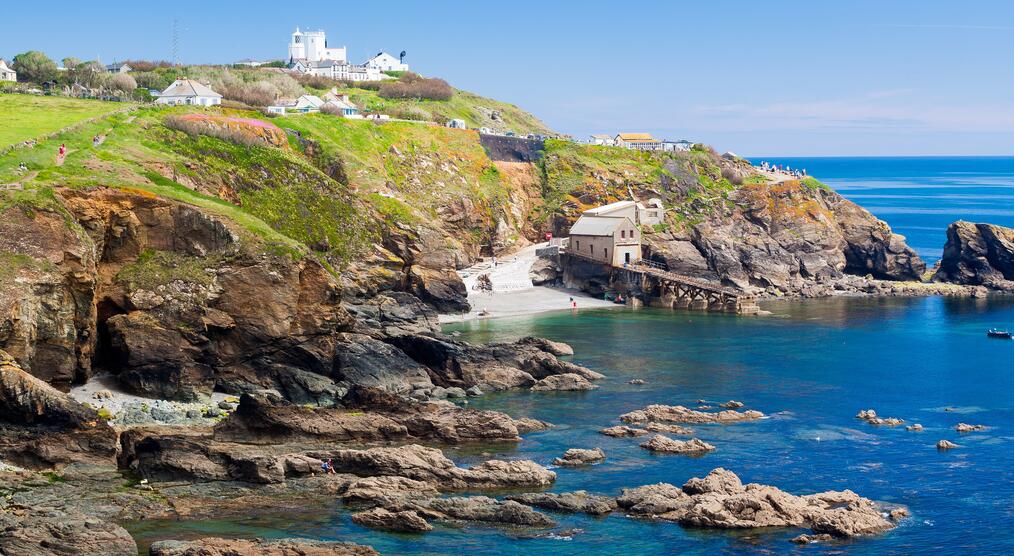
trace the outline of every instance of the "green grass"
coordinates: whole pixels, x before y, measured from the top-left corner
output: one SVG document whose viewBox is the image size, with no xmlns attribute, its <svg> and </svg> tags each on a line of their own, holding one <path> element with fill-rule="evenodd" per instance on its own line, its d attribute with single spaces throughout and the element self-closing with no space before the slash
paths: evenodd
<svg viewBox="0 0 1014 556">
<path fill-rule="evenodd" d="M 126 108 L 128 104 L 102 101 L 58 97 L 12 94 L 0 94 L 0 149 L 11 145 L 51 133 L 78 122 Z"/>
<path fill-rule="evenodd" d="M 147 290 L 153 290 L 159 286 L 166 285 L 177 280 L 185 282 L 207 286 L 213 283 L 215 277 L 204 269 L 217 267 L 218 263 L 211 257 L 194 257 L 175 252 L 159 251 L 148 249 L 141 253 L 137 260 L 124 266 L 119 272 L 116 277 L 118 281 L 127 285 L 130 290 L 142 289 Z"/>
</svg>

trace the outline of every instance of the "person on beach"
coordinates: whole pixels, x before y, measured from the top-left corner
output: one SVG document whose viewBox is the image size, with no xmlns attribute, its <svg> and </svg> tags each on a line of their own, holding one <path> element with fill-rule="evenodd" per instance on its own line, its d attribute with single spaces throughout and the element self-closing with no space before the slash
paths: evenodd
<svg viewBox="0 0 1014 556">
<path fill-rule="evenodd" d="M 572 309 L 576 309 L 577 307 L 577 302 L 572 299 L 571 301 Z"/>
</svg>

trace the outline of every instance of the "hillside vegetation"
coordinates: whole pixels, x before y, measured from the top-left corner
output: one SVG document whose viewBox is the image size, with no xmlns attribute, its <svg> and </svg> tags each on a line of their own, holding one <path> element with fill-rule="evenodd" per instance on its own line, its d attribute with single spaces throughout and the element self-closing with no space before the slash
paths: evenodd
<svg viewBox="0 0 1014 556">
<path fill-rule="evenodd" d="M 2 117 L 0 128 L 0 149 L 56 131 L 80 121 L 99 116 L 124 108 L 124 105 L 92 100 L 58 97 L 47 97 L 23 95 L 0 95 L 0 113 Z"/>
</svg>

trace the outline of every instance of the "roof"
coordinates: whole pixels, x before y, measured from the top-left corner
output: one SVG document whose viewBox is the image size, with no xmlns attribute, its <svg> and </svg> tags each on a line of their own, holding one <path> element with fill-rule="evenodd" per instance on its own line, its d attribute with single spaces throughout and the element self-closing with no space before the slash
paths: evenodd
<svg viewBox="0 0 1014 556">
<path fill-rule="evenodd" d="M 620 139 L 626 141 L 658 141 L 654 139 L 650 133 L 620 133 L 616 135 Z"/>
<path fill-rule="evenodd" d="M 117 70 L 123 67 L 130 67 L 128 64 L 124 63 L 113 63 L 105 66 L 107 70 Z"/>
<path fill-rule="evenodd" d="M 0 58 L 0 67 L 9 71 L 14 71 L 8 67 L 6 60 Z"/>
<path fill-rule="evenodd" d="M 635 202 L 627 200 L 628 201 L 620 201 L 597 207 L 584 211 L 584 214 L 591 215 L 604 215 L 619 210 L 630 207 L 635 206 Z"/>
<path fill-rule="evenodd" d="M 198 96 L 201 97 L 214 97 L 221 98 L 222 96 L 208 87 L 198 82 L 188 79 L 178 79 L 159 95 L 165 97 L 179 96 L 186 97 Z"/>
<path fill-rule="evenodd" d="M 301 96 L 296 100 L 297 106 L 301 104 L 305 104 L 316 108 L 322 106 L 324 103 L 324 101 L 318 97 L 314 95 L 305 94 Z"/>
<path fill-rule="evenodd" d="M 633 225 L 629 218 L 625 217 L 614 217 L 582 215 L 570 229 L 570 235 L 603 236 L 610 236 L 614 235 L 616 229 L 625 222 Z"/>
<path fill-rule="evenodd" d="M 592 134 L 591 136 L 592 138 L 601 139 L 610 139 L 614 136 L 607 134 Z"/>
</svg>

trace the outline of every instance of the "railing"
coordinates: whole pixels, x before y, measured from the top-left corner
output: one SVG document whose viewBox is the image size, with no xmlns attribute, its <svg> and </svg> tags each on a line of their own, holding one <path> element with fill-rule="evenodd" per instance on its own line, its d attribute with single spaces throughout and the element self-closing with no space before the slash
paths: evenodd
<svg viewBox="0 0 1014 556">
<path fill-rule="evenodd" d="M 555 237 L 549 240 L 549 246 L 557 246 L 563 249 L 569 246 L 570 242 L 570 237 L 563 238 Z"/>
</svg>

